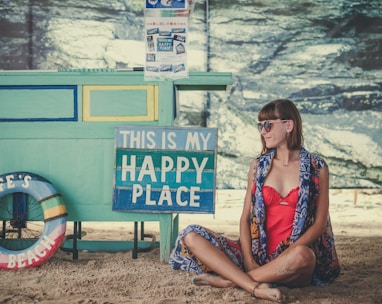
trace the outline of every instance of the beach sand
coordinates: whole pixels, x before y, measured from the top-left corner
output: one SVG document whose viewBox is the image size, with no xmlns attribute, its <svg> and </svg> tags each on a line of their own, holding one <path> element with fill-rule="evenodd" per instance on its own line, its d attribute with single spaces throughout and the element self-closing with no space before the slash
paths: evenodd
<svg viewBox="0 0 382 304">
<path fill-rule="evenodd" d="M 0 270 L 0 303 L 39 303 L 43 304 L 64 303 L 169 303 L 269 303 L 251 297 L 248 293 L 238 288 L 219 289 L 207 286 L 196 286 L 191 283 L 192 274 L 172 270 L 167 263 L 159 262 L 159 247 L 147 252 L 138 253 L 138 259 L 132 259 L 131 251 L 114 253 L 100 252 L 94 253 L 80 252 L 78 260 L 73 260 L 71 254 L 58 250 L 52 258 L 39 267 L 14 271 Z M 330 197 L 331 201 L 330 212 L 336 240 L 337 250 L 342 268 L 340 277 L 331 285 L 324 287 L 313 287 L 291 289 L 281 288 L 289 303 L 339 303 L 343 304 L 362 303 L 382 303 L 382 191 L 372 190 L 367 191 L 359 190 L 355 201 L 355 190 L 331 190 Z M 232 238 L 237 238 L 239 233 L 239 221 L 244 194 L 244 190 L 221 190 L 216 193 L 216 214 L 180 214 L 180 229 L 192 223 L 202 224 Z M 133 223 L 83 223 L 83 230 L 87 232 L 86 239 L 133 239 Z M 159 240 L 159 225 L 155 223 L 146 223 L 144 232 L 156 234 Z M 68 234 L 72 225 L 68 222 Z"/>
</svg>

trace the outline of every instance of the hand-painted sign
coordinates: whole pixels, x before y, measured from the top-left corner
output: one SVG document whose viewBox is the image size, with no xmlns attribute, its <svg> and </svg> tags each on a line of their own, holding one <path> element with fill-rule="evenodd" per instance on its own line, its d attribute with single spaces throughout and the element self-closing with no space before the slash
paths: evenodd
<svg viewBox="0 0 382 304">
<path fill-rule="evenodd" d="M 116 160 L 115 165 L 113 211 L 167 212 L 188 213 L 214 213 L 215 207 L 216 154 L 217 144 L 217 129 L 211 128 L 186 128 L 162 127 L 122 126 L 116 128 L 115 135 Z"/>
</svg>

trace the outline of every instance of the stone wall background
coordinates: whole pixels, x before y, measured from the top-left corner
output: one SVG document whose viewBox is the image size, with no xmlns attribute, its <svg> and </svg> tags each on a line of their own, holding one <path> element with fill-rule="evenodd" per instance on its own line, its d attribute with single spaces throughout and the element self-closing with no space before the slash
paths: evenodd
<svg viewBox="0 0 382 304">
<path fill-rule="evenodd" d="M 190 71 L 206 71 L 233 72 L 234 83 L 228 92 L 190 92 L 180 94 L 176 124 L 215 127 L 219 128 L 218 168 L 217 188 L 242 188 L 246 186 L 246 174 L 249 161 L 260 152 L 259 135 L 256 128 L 257 112 L 264 103 L 277 98 L 289 98 L 296 102 L 303 116 L 305 145 L 310 151 L 319 153 L 329 162 L 332 188 L 380 188 L 382 184 L 382 9 L 381 0 L 291 0 L 287 1 L 265 0 L 212 0 L 196 2 L 190 25 L 188 57 Z M 124 68 L 144 65 L 144 0 L 104 1 L 98 0 L 0 0 L 0 70 L 50 70 L 68 68 Z"/>
</svg>

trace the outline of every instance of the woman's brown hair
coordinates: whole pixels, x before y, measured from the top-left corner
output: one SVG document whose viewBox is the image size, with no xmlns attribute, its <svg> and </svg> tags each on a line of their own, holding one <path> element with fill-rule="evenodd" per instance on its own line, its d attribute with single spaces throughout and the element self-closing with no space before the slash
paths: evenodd
<svg viewBox="0 0 382 304">
<path fill-rule="evenodd" d="M 265 105 L 261 109 L 258 114 L 258 121 L 273 120 L 279 119 L 284 120 L 293 120 L 294 124 L 293 130 L 288 134 L 287 141 L 287 146 L 289 150 L 297 150 L 302 148 L 303 144 L 302 121 L 300 114 L 297 108 L 294 103 L 290 100 L 286 99 L 280 99 L 269 102 Z M 262 144 L 262 150 L 261 154 L 266 154 L 269 150 L 266 146 L 265 140 L 261 136 Z"/>
</svg>

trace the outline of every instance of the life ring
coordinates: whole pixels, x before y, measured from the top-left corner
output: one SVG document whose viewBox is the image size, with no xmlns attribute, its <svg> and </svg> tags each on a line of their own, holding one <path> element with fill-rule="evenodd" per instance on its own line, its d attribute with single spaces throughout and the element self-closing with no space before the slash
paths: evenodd
<svg viewBox="0 0 382 304">
<path fill-rule="evenodd" d="M 22 268 L 26 268 L 37 267 L 46 261 L 57 251 L 64 239 L 66 228 L 66 218 L 67 214 L 65 205 L 62 197 L 48 180 L 36 174 L 25 172 L 14 172 L 0 175 L 0 198 L 13 193 L 26 193 L 35 199 L 41 207 L 43 212 L 44 224 L 43 231 L 39 238 L 28 248 L 20 250 L 10 250 L 0 246 L 0 269 L 15 270 Z M 0 211 L 0 220 L 3 219 Z"/>
</svg>

